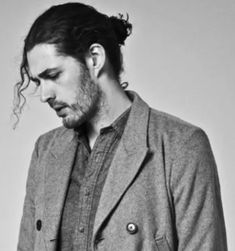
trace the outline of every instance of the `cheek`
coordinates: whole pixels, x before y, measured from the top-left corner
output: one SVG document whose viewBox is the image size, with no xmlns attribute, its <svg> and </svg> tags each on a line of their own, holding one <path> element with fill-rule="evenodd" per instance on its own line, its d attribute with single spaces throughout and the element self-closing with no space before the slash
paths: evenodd
<svg viewBox="0 0 235 251">
<path fill-rule="evenodd" d="M 79 83 L 77 75 L 71 74 L 71 76 L 68 76 L 68 74 L 66 74 L 58 81 L 58 85 L 60 89 L 60 91 L 59 91 L 62 96 L 67 97 L 71 99 L 72 98 L 76 98 L 76 97 L 80 91 L 79 90 L 78 85 L 79 87 Z"/>
<path fill-rule="evenodd" d="M 57 96 L 56 98 L 58 102 L 64 102 L 70 105 L 76 103 L 77 101 L 77 91 L 66 88 L 59 88 L 59 90 L 57 90 Z"/>
</svg>

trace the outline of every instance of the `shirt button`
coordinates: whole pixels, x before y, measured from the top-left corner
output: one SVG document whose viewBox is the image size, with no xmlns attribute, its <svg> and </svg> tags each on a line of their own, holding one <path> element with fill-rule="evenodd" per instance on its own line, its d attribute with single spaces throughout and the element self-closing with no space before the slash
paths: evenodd
<svg viewBox="0 0 235 251">
<path fill-rule="evenodd" d="M 85 196 L 89 196 L 90 195 L 90 191 L 88 190 L 85 191 Z"/>
<path fill-rule="evenodd" d="M 82 233 L 84 232 L 84 227 L 79 227 L 79 232 Z"/>
<path fill-rule="evenodd" d="M 97 154 L 95 158 L 95 161 L 98 162 L 99 162 L 99 154 Z"/>
<path fill-rule="evenodd" d="M 40 219 L 36 221 L 36 228 L 39 232 L 41 229 L 42 225 L 42 221 Z"/>
<path fill-rule="evenodd" d="M 126 227 L 126 230 L 129 232 L 127 233 L 134 234 L 138 232 L 138 226 L 134 223 L 128 223 Z"/>
</svg>

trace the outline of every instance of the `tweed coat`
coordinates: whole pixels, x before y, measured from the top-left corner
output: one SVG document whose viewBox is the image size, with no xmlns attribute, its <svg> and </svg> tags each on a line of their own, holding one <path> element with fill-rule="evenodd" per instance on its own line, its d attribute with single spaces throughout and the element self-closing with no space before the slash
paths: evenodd
<svg viewBox="0 0 235 251">
<path fill-rule="evenodd" d="M 133 102 L 127 124 L 110 168 L 101 196 L 95 220 L 92 244 L 93 250 L 105 251 L 200 251 L 227 251 L 225 228 L 218 176 L 214 159 L 208 139 L 205 133 L 199 128 L 170 115 L 151 109 L 135 92 L 127 92 Z M 60 127 L 41 136 L 36 142 L 30 165 L 27 182 L 26 194 L 17 251 L 55 251 L 58 241 L 58 232 L 70 173 L 78 143 L 73 130 Z"/>
</svg>

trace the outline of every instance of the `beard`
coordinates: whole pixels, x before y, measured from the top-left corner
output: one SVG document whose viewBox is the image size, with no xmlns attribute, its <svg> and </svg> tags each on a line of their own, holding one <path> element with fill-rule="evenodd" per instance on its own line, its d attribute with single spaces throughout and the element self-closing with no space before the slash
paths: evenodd
<svg viewBox="0 0 235 251">
<path fill-rule="evenodd" d="M 88 70 L 85 65 L 81 65 L 81 74 L 78 81 L 78 86 L 76 94 L 76 100 L 77 102 L 71 105 L 66 104 L 61 102 L 54 102 L 52 106 L 60 105 L 65 107 L 65 112 L 63 116 L 63 125 L 67 128 L 71 129 L 72 128 L 77 128 L 86 122 L 97 114 L 99 110 L 102 93 L 99 86 L 91 79 L 90 74 Z"/>
</svg>

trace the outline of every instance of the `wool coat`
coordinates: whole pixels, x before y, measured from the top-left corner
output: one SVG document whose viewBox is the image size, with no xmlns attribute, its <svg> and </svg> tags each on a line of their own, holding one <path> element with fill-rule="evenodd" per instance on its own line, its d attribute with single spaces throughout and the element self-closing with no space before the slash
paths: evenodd
<svg viewBox="0 0 235 251">
<path fill-rule="evenodd" d="M 225 228 L 217 169 L 208 139 L 203 130 L 177 118 L 151 108 L 134 92 L 128 92 L 129 97 L 133 100 L 131 111 L 123 134 L 112 162 L 104 185 L 96 215 L 93 232 L 92 249 L 102 251 L 227 251 Z M 28 175 L 25 199 L 18 244 L 18 251 L 57 251 L 58 234 L 69 178 L 76 152 L 78 142 L 74 130 L 60 127 L 41 136 L 36 142 L 32 157 Z"/>
</svg>

